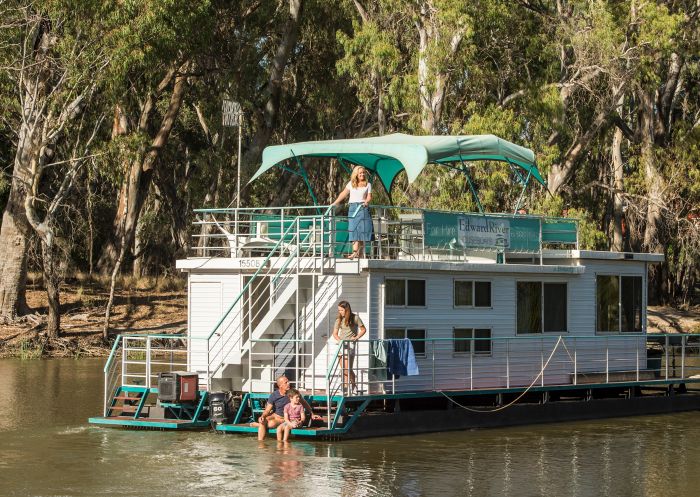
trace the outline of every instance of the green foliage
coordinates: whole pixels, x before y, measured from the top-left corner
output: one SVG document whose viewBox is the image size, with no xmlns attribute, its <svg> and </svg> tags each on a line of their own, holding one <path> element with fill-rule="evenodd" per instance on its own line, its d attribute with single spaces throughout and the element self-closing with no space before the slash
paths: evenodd
<svg viewBox="0 0 700 497">
<path fill-rule="evenodd" d="M 649 206 L 650 178 L 642 158 L 641 98 L 647 95 L 654 106 L 652 156 L 663 182 L 662 245 L 666 248 L 669 274 L 665 288 L 684 288 L 698 281 L 700 254 L 695 215 L 700 213 L 700 61 L 700 43 L 695 1 L 643 2 L 600 0 L 574 0 L 563 2 L 515 2 L 504 0 L 382 0 L 363 2 L 368 20 L 361 19 L 354 1 L 305 0 L 297 39 L 283 73 L 276 119 L 266 124 L 270 69 L 288 20 L 288 2 L 197 0 L 48 0 L 39 3 L 13 0 L 7 15 L 20 20 L 22 11 L 13 8 L 29 5 L 52 22 L 59 36 L 50 56 L 65 72 L 65 92 L 58 92 L 50 105 L 57 112 L 79 87 L 94 83 L 95 89 L 82 120 L 69 127 L 66 140 L 55 145 L 53 161 L 67 160 L 76 141 L 83 144 L 101 118 L 90 153 L 98 155 L 82 168 L 74 195 L 63 204 L 59 232 L 69 235 L 75 244 L 71 257 L 78 268 L 86 268 L 92 239 L 95 256 L 111 234 L 118 190 L 123 187 L 128 166 L 148 153 L 169 103 L 170 88 L 158 88 L 170 69 L 185 68 L 188 72 L 186 96 L 166 145 L 159 152 L 158 172 L 139 225 L 149 272 L 160 272 L 181 254 L 182 224 L 193 220 L 192 207 L 212 206 L 215 189 L 219 207 L 231 206 L 236 190 L 236 130 L 221 125 L 221 100 L 224 95 L 241 103 L 246 119 L 243 135 L 244 157 L 255 143 L 278 143 L 377 134 L 382 114 L 386 132 L 423 133 L 421 90 L 436 91 L 439 76 L 444 76 L 445 92 L 437 129 L 440 134 L 494 134 L 535 150 L 539 169 L 547 178 L 580 143 L 581 149 L 567 183 L 552 196 L 533 182 L 523 198 L 529 212 L 579 218 L 580 248 L 607 249 L 610 245 L 614 184 L 611 149 L 616 124 L 624 123 L 622 194 L 634 250 L 642 250 Z M 440 209 L 478 210 L 463 172 L 430 166 L 411 186 L 401 174 L 395 185 L 392 199 L 398 204 Z M 0 71 L 0 207 L 7 197 L 22 110 L 15 71 Z M 519 197 L 518 178 L 505 163 L 467 163 L 469 175 L 486 211 L 512 212 Z M 293 180 L 272 172 L 242 190 L 246 205 L 277 203 L 278 196 Z M 313 187 L 323 201 L 335 195 L 348 175 L 319 161 L 309 165 Z M 8 67 L 17 60 L 25 27 L 8 23 L 0 32 L 0 65 Z M 667 114 L 660 113 L 674 53 L 683 67 Z M 49 172 L 40 192 L 45 201 L 56 191 L 65 168 L 59 165 Z M 296 183 L 289 204 L 309 204 L 305 185 Z M 126 133 L 111 135 L 117 105 L 125 118 Z M 146 101 L 155 105 L 145 125 L 138 127 Z M 582 140 L 601 114 L 604 121 L 587 142 Z M 418 25 L 428 21 L 428 35 L 422 48 Z M 424 62 L 428 76 L 420 87 L 419 63 Z M 454 51 L 450 43 L 457 33 L 462 39 Z M 374 200 L 389 201 L 378 187 Z M 681 290 L 671 289 L 672 298 L 682 300 Z M 244 165 L 244 179 L 257 164 Z M 622 87 L 620 102 L 611 96 Z"/>
</svg>

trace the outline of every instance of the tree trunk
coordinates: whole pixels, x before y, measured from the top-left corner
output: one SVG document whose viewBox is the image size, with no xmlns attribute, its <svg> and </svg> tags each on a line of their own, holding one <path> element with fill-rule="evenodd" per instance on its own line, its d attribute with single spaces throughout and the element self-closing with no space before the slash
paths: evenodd
<svg viewBox="0 0 700 497">
<path fill-rule="evenodd" d="M 285 25 L 285 30 L 272 60 L 267 89 L 268 97 L 262 109 L 261 122 L 251 141 L 251 145 L 242 160 L 243 167 L 247 167 L 258 162 L 264 148 L 268 144 L 277 121 L 280 99 L 282 92 L 283 75 L 289 60 L 289 56 L 297 41 L 303 0 L 289 0 L 289 16 Z"/>
<path fill-rule="evenodd" d="M 143 262 L 144 258 L 142 240 L 137 226 L 134 236 L 134 250 L 133 252 L 134 256 L 132 264 L 132 276 L 137 279 L 141 277 L 143 273 Z"/>
<path fill-rule="evenodd" d="M 3 216 L 2 225 L 0 229 L 0 252 L 3 256 L 0 260 L 0 317 L 12 320 L 28 311 L 26 300 L 26 256 L 28 244 L 28 239 L 18 225 L 22 222 L 16 218 L 19 214 L 15 206 L 18 201 L 14 199 L 17 195 L 14 185 Z"/>
<path fill-rule="evenodd" d="M 663 185 L 663 179 L 657 168 L 654 150 L 654 106 L 652 98 L 645 91 L 640 91 L 641 132 L 642 136 L 641 151 L 641 160 L 646 178 L 648 204 L 644 237 L 644 247 L 651 252 L 657 252 L 662 250 L 660 235 L 662 225 Z"/>
<path fill-rule="evenodd" d="M 0 228 L 0 281 L 0 316 L 12 320 L 28 311 L 26 300 L 26 256 L 28 244 L 28 234 L 30 229 L 24 209 L 24 199 L 26 195 L 25 185 L 29 185 L 28 168 L 22 162 L 23 154 L 20 148 L 15 164 L 10 193 L 3 215 L 2 224 Z"/>
<path fill-rule="evenodd" d="M 37 154 L 39 145 L 39 132 L 36 125 L 32 126 L 29 120 L 25 120 L 20 129 L 19 141 L 13 167 L 11 188 L 8 200 L 3 213 L 2 224 L 0 228 L 0 252 L 2 256 L 0 260 L 0 316 L 9 319 L 14 319 L 19 315 L 25 314 L 28 310 L 26 302 L 26 255 L 28 244 L 28 237 L 31 229 L 25 213 L 24 204 L 28 187 L 31 183 L 31 169 L 30 165 L 33 157 Z"/>
<path fill-rule="evenodd" d="M 169 104 L 160 127 L 147 152 L 142 157 L 132 162 L 127 181 L 123 189 L 124 202 L 119 204 L 121 209 L 116 213 L 115 224 L 119 226 L 119 245 L 118 256 L 114 264 L 111 276 L 110 295 L 105 313 L 105 320 L 103 330 L 103 338 L 107 340 L 109 332 L 109 322 L 114 295 L 116 277 L 120 270 L 126 255 L 133 243 L 139 216 L 147 196 L 160 152 L 166 144 L 176 120 L 187 88 L 187 79 L 185 75 L 178 74 L 175 81 Z M 186 69 L 187 63 L 180 68 L 181 72 Z"/>
<path fill-rule="evenodd" d="M 421 127 L 428 134 L 438 134 L 447 87 L 450 76 L 448 72 L 431 70 L 431 62 L 429 58 L 430 45 L 436 43 L 440 35 L 431 6 L 427 2 L 420 4 L 416 25 L 419 35 L 418 58 L 418 73 L 419 97 L 421 108 Z M 459 28 L 451 35 L 449 56 L 453 56 L 457 51 L 464 36 L 464 28 Z"/>
<path fill-rule="evenodd" d="M 60 282 L 62 278 L 59 274 L 60 270 L 57 266 L 56 255 L 53 247 L 48 245 L 42 240 L 41 245 L 42 250 L 44 286 L 46 287 L 48 302 L 47 333 L 49 337 L 56 338 L 60 336 Z"/>
<path fill-rule="evenodd" d="M 623 164 L 621 152 L 621 143 L 623 139 L 623 132 L 616 127 L 613 139 L 611 150 L 614 187 L 613 202 L 613 237 L 612 250 L 617 251 L 624 251 L 624 245 L 622 225 L 623 215 L 623 203 L 621 193 L 624 187 L 623 182 Z"/>
<path fill-rule="evenodd" d="M 187 77 L 179 73 L 175 78 L 175 82 L 170 98 L 170 102 L 164 116 L 160 127 L 149 148 L 141 150 L 137 157 L 128 165 L 128 174 L 119 191 L 119 199 L 115 216 L 112 224 L 114 235 L 104 248 L 98 262 L 98 267 L 103 274 L 113 268 L 119 258 L 119 254 L 123 248 L 129 252 L 133 243 L 139 216 L 150 187 L 156 161 L 167 142 L 180 110 L 187 86 Z M 139 130 L 145 132 L 148 128 L 152 111 L 155 105 L 155 96 L 151 94 L 145 103 L 139 119 Z M 174 69 L 163 80 L 159 86 L 159 92 L 169 84 L 175 74 Z M 184 72 L 189 64 L 185 64 L 179 68 L 179 72 Z M 122 248 L 119 242 L 123 237 L 127 246 Z"/>
</svg>

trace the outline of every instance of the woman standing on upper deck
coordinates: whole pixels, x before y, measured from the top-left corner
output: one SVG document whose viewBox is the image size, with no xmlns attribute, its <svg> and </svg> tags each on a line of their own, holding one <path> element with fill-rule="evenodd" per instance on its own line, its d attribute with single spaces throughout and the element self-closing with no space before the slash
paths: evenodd
<svg viewBox="0 0 700 497">
<path fill-rule="evenodd" d="M 372 222 L 368 206 L 372 199 L 371 186 L 368 180 L 368 174 L 366 169 L 361 166 L 356 166 L 352 172 L 351 176 L 351 180 L 333 203 L 334 206 L 338 206 L 345 198 L 349 196 L 349 210 L 348 214 L 349 224 L 349 240 L 353 242 L 353 253 L 348 257 L 352 259 L 363 257 L 364 253 L 365 242 L 371 241 L 372 233 Z"/>
</svg>

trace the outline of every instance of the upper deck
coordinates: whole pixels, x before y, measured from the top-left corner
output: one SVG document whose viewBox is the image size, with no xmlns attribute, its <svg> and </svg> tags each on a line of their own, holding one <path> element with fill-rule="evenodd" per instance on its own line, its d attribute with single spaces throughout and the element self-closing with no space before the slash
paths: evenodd
<svg viewBox="0 0 700 497">
<path fill-rule="evenodd" d="M 372 241 L 366 244 L 364 258 L 355 267 L 372 267 L 419 268 L 429 263 L 431 269 L 450 268 L 456 263 L 463 265 L 495 265 L 489 270 L 506 272 L 509 265 L 570 265 L 577 260 L 589 258 L 615 260 L 639 260 L 656 263 L 664 259 L 662 254 L 647 254 L 583 251 L 579 249 L 578 220 L 570 218 L 517 214 L 486 214 L 378 205 L 370 205 L 373 224 Z M 236 266 L 245 269 L 241 261 L 254 261 L 274 251 L 304 259 L 320 259 L 321 268 L 326 261 L 340 261 L 353 250 L 348 235 L 348 219 L 346 210 L 325 206 L 303 206 L 297 207 L 222 209 L 198 209 L 190 256 L 187 261 L 178 261 L 178 268 L 201 267 L 203 258 L 211 268 L 231 268 L 231 260 L 237 260 Z"/>
</svg>

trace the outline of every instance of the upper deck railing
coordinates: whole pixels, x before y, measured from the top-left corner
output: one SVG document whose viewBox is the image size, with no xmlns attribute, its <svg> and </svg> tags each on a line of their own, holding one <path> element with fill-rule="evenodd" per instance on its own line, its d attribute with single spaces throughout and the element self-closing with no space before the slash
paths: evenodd
<svg viewBox="0 0 700 497">
<path fill-rule="evenodd" d="M 373 226 L 372 241 L 366 244 L 364 257 L 376 259 L 440 260 L 479 260 L 506 263 L 509 255 L 518 254 L 541 255 L 544 247 L 578 248 L 578 225 L 576 219 L 519 214 L 484 214 L 430 210 L 411 207 L 372 205 L 370 209 Z M 349 239 L 347 209 L 335 209 L 331 206 L 298 206 L 278 208 L 196 209 L 197 218 L 191 251 L 195 257 L 246 257 L 265 256 L 267 251 L 281 239 L 284 244 L 294 238 L 307 240 L 306 254 L 339 258 L 352 252 L 352 243 Z M 289 234 L 288 229 L 298 217 L 298 229 L 304 233 Z"/>
</svg>

